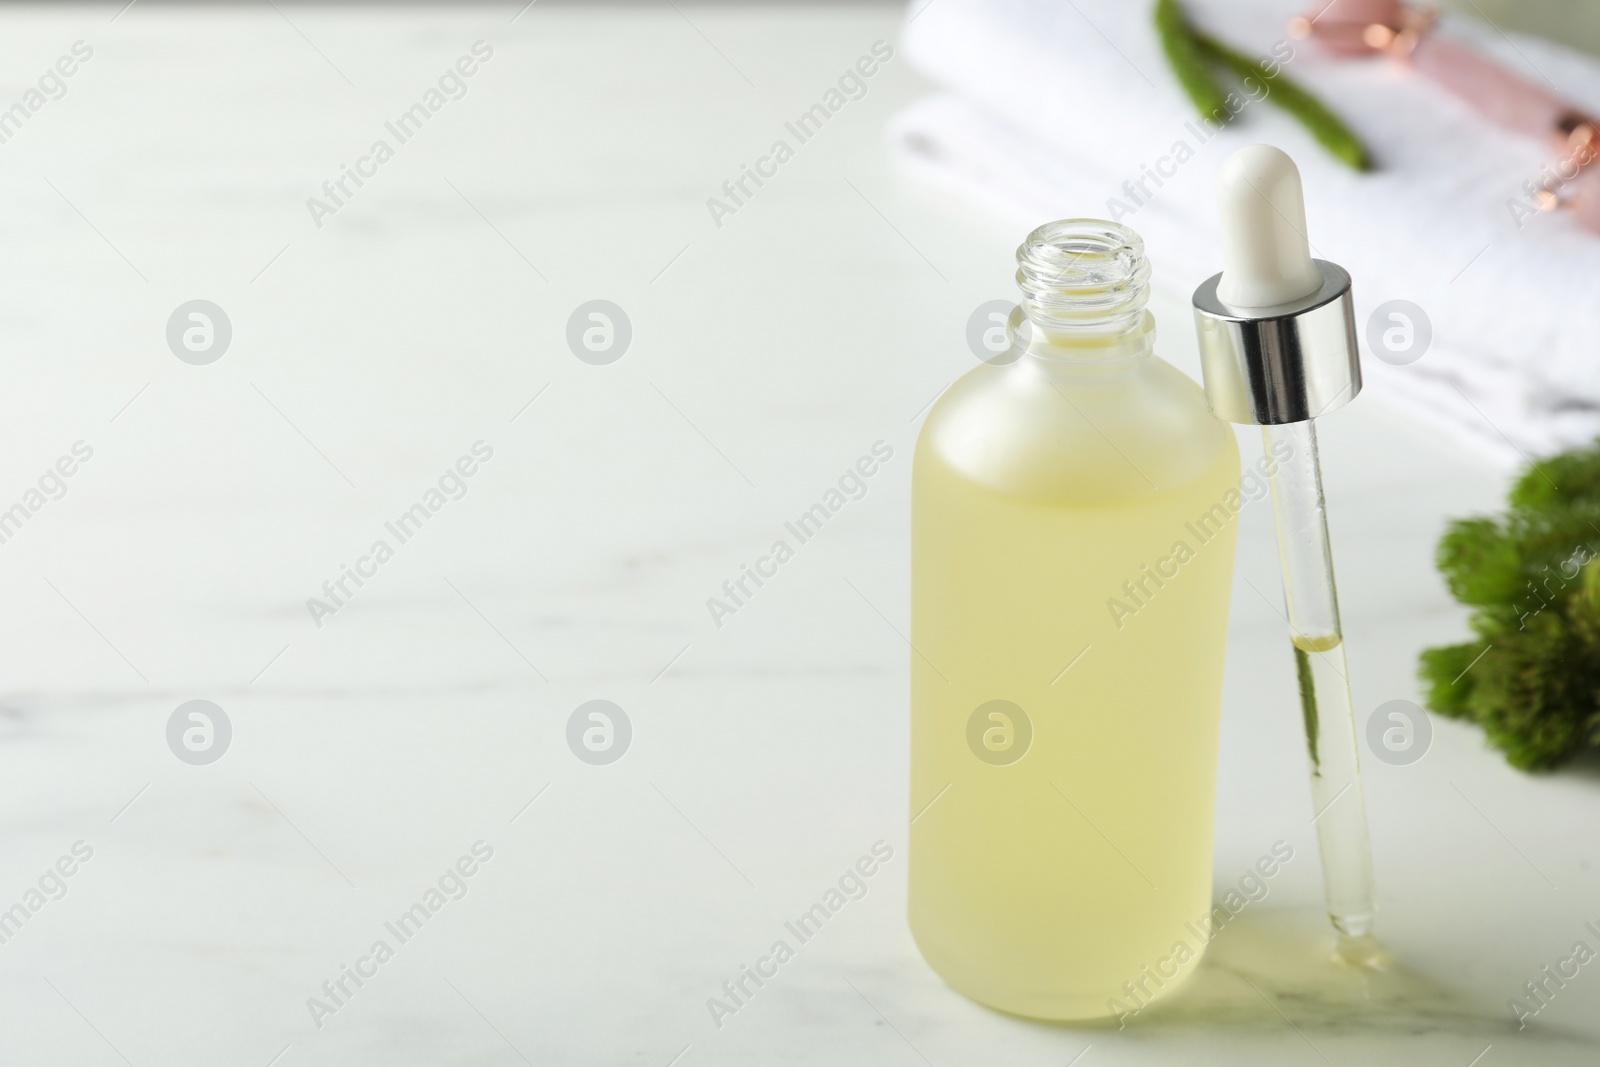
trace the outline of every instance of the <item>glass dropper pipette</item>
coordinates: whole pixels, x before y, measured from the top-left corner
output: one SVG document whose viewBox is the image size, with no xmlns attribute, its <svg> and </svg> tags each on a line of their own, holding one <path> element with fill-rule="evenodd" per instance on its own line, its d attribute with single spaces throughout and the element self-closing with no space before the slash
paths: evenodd
<svg viewBox="0 0 1600 1067">
<path fill-rule="evenodd" d="M 1286 617 L 1296 670 L 1328 913 L 1337 932 L 1339 957 L 1360 965 L 1376 965 L 1382 954 L 1373 934 L 1375 897 L 1370 844 L 1359 767 L 1357 741 L 1331 557 L 1314 420 L 1350 401 L 1362 387 L 1349 274 L 1333 263 L 1311 259 L 1299 172 L 1285 152 L 1263 144 L 1238 149 L 1225 163 L 1219 183 L 1224 269 L 1197 289 L 1194 304 L 1207 394 L 1217 415 L 1234 423 L 1263 426 L 1283 575 Z"/>
</svg>

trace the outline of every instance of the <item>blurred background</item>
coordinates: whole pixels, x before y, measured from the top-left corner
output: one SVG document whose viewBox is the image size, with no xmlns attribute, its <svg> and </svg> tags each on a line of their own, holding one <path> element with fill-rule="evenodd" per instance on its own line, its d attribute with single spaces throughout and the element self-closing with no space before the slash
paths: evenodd
<svg viewBox="0 0 1600 1067">
<path fill-rule="evenodd" d="M 1319 10 L 1271 0 L 1183 4 L 1191 28 L 1281 69 L 1208 124 L 1175 77 L 1145 1 L 848 3 L 161 4 L 115 2 L 0 6 L 0 318 L 8 379 L 0 398 L 0 663 L 0 1062 L 23 1064 L 966 1064 L 1594 1063 L 1600 982 L 1574 945 L 1600 952 L 1600 808 L 1589 653 L 1578 637 L 1483 660 L 1571 699 L 1439 706 L 1417 671 L 1424 648 L 1498 644 L 1468 617 L 1487 610 L 1513 631 L 1524 572 L 1500 578 L 1504 603 L 1462 603 L 1434 560 L 1450 520 L 1504 512 L 1512 480 L 1600 434 L 1600 309 L 1589 290 L 1600 260 L 1575 129 L 1543 120 L 1600 108 L 1600 21 L 1585 3 L 1465 3 L 1425 29 L 1499 72 L 1330 49 Z M 1354 274 L 1368 388 L 1321 432 L 1358 727 L 1397 700 L 1428 733 L 1416 750 L 1361 741 L 1384 935 L 1397 969 L 1376 986 L 1331 976 L 1292 660 L 1286 654 L 1270 508 L 1244 510 L 1230 632 L 1217 812 L 1216 885 L 1223 894 L 1278 840 L 1297 855 L 1217 942 L 1187 995 L 1119 1027 L 1062 1028 L 1001 1016 L 961 999 L 924 965 L 906 931 L 908 506 L 912 449 L 926 408 L 983 357 L 984 309 L 1013 301 L 1016 244 L 1051 217 L 1113 216 L 1143 234 L 1155 267 L 1158 353 L 1198 378 L 1188 294 L 1219 265 L 1210 194 L 1226 154 L 1254 140 L 1280 144 L 1301 162 L 1314 249 Z M 709 1007 L 864 855 L 880 861 L 864 889 L 729 1017 Z M 882 461 L 863 491 L 730 615 L 712 604 L 864 455 Z M 1527 105 L 1509 117 L 1469 91 L 1474 82 Z M 1282 105 L 1281 75 L 1333 116 Z M 1541 738 L 1531 772 L 1506 757 Z"/>
<path fill-rule="evenodd" d="M 1591 5 L 1575 0 L 1546 0 L 1529 3 L 1513 3 L 1508 0 L 1485 0 L 1481 4 L 1469 0 L 1448 0 L 1447 8 L 1488 20 L 1504 29 L 1554 40 L 1591 53 L 1600 52 L 1600 13 Z"/>
</svg>

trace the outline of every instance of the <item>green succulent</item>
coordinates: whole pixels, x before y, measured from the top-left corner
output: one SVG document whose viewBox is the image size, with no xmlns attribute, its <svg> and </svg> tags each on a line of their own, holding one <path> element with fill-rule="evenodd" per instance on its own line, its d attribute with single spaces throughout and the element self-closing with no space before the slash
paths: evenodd
<svg viewBox="0 0 1600 1067">
<path fill-rule="evenodd" d="M 1418 670 L 1432 711 L 1478 724 L 1513 766 L 1528 770 L 1552 767 L 1600 741 L 1600 444 L 1532 463 L 1512 487 L 1505 515 L 1452 521 L 1438 544 L 1436 562 L 1454 598 L 1473 609 L 1470 624 L 1477 640 L 1423 651 Z"/>
</svg>

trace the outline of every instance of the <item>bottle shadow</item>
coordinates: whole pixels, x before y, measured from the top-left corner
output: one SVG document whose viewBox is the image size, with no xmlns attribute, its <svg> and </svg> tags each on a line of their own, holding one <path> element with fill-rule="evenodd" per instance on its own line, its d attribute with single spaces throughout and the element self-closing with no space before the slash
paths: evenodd
<svg viewBox="0 0 1600 1067">
<path fill-rule="evenodd" d="M 1502 998 L 1470 990 L 1389 957 L 1380 969 L 1353 966 L 1333 958 L 1333 935 L 1324 915 L 1307 911 L 1253 911 L 1246 909 L 1215 935 L 1198 969 L 1184 986 L 1144 1008 L 1100 1025 L 1097 1029 L 1178 1033 L 1184 1031 L 1256 1033 L 1289 1025 L 1314 1045 L 1322 1038 L 1349 1035 L 1370 1039 L 1440 1035 L 1479 1039 L 1484 1044 L 1513 1040 L 1594 1048 L 1594 1036 L 1541 1022 L 1520 1030 Z"/>
</svg>

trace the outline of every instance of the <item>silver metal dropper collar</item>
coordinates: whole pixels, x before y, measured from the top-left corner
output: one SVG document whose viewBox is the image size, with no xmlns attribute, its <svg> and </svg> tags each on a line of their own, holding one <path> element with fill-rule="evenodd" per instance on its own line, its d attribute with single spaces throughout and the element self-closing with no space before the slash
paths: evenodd
<svg viewBox="0 0 1600 1067">
<path fill-rule="evenodd" d="M 1299 423 L 1324 415 L 1352 399 L 1362 386 L 1349 276 L 1341 267 L 1311 257 L 1301 176 L 1291 157 L 1275 146 L 1258 144 L 1238 148 L 1222 165 L 1217 188 L 1223 271 L 1199 287 L 1193 299 L 1207 395 L 1217 416 L 1236 423 L 1266 425 Z"/>
<path fill-rule="evenodd" d="M 1193 299 L 1206 393 L 1216 416 L 1235 423 L 1261 425 L 1294 423 L 1318 418 L 1344 405 L 1360 391 L 1362 384 L 1350 275 L 1340 267 L 1324 260 L 1312 260 L 1322 277 L 1321 288 L 1308 296 L 1275 307 L 1241 309 L 1228 306 L 1217 296 L 1222 273 L 1211 277 L 1196 290 Z"/>
</svg>

